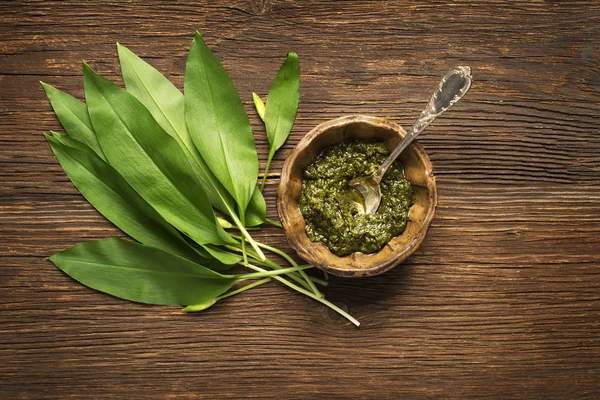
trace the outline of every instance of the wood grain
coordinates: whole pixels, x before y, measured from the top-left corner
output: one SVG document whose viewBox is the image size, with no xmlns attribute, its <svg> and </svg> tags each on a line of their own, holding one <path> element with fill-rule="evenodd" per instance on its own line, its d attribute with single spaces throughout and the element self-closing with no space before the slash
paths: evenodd
<svg viewBox="0 0 600 400">
<path fill-rule="evenodd" d="M 595 399 L 600 397 L 600 55 L 600 3 L 593 1 L 470 1 L 456 2 L 255 0 L 146 2 L 1 1 L 0 11 L 0 399 L 140 398 L 237 399 L 333 399 L 526 398 Z M 84 200 L 66 178 L 40 132 L 61 129 L 37 81 L 42 80 L 82 98 L 81 59 L 116 82 L 121 82 L 115 45 L 118 40 L 149 61 L 181 88 L 186 55 L 194 31 L 198 29 L 229 71 L 251 117 L 262 164 L 266 159 L 267 139 L 251 104 L 252 90 L 264 96 L 288 50 L 300 54 L 302 72 L 299 115 L 289 141 L 274 158 L 266 192 L 270 217 L 275 218 L 275 196 L 282 162 L 302 136 L 318 123 L 343 115 L 358 113 L 386 117 L 407 127 L 421 111 L 442 74 L 457 63 L 472 67 L 475 81 L 469 95 L 418 139 L 433 161 L 440 203 L 426 241 L 403 265 L 379 277 L 357 280 L 333 279 L 325 294 L 346 308 L 363 323 L 358 330 L 310 300 L 273 283 L 226 301 L 199 315 L 184 315 L 176 308 L 147 306 L 126 302 L 84 288 L 53 267 L 44 257 L 82 241 L 122 235 Z M 278 228 L 267 228 L 256 237 L 291 252 Z"/>
</svg>

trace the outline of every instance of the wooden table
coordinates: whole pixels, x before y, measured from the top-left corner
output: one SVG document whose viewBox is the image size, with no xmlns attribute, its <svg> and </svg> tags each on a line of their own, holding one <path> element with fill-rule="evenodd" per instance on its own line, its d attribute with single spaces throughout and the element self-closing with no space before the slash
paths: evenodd
<svg viewBox="0 0 600 400">
<path fill-rule="evenodd" d="M 0 399 L 81 398 L 293 399 L 548 398 L 600 399 L 600 2 L 590 1 L 341 2 L 343 1 L 108 2 L 2 1 L 0 9 Z M 78 285 L 44 258 L 79 242 L 123 235 L 88 204 L 68 180 L 42 137 L 42 132 L 61 129 L 37 80 L 42 80 L 83 98 L 81 59 L 112 80 L 121 83 L 115 41 L 127 45 L 182 87 L 186 54 L 195 30 L 199 30 L 232 76 L 249 113 L 263 164 L 267 145 L 263 128 L 251 106 L 251 91 L 266 95 L 279 65 L 291 49 L 301 56 L 301 98 L 297 121 L 288 142 L 277 155 L 265 189 L 270 217 L 277 218 L 274 205 L 280 167 L 293 147 L 314 125 L 338 116 L 356 113 L 386 117 L 408 127 L 421 111 L 440 77 L 452 66 L 463 64 L 472 67 L 475 81 L 469 95 L 418 139 L 432 158 L 440 199 L 436 216 L 425 242 L 404 264 L 383 276 L 356 280 L 332 278 L 327 297 L 345 306 L 363 323 L 359 329 L 329 313 L 321 305 L 274 283 L 246 293 L 196 315 L 185 315 L 176 307 L 146 306 L 122 301 Z M 266 227 L 257 237 L 292 252 L 279 229 Z"/>
</svg>

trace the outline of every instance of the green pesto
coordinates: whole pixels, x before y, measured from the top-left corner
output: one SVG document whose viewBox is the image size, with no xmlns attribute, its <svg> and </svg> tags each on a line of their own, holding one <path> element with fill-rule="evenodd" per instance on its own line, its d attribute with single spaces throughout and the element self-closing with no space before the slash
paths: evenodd
<svg viewBox="0 0 600 400">
<path fill-rule="evenodd" d="M 324 243 L 336 256 L 345 256 L 354 252 L 373 253 L 379 250 L 394 237 L 400 235 L 406 228 L 409 210 L 414 202 L 414 194 L 411 184 L 405 179 L 401 163 L 397 161 L 387 171 L 381 183 L 382 201 L 376 214 L 363 214 L 360 195 L 348 187 L 347 182 L 358 176 L 372 174 L 382 164 L 389 152 L 383 142 L 348 141 L 338 145 L 325 149 L 309 167 L 304 171 L 302 193 L 299 202 L 300 209 L 306 221 L 306 233 L 311 241 Z"/>
</svg>

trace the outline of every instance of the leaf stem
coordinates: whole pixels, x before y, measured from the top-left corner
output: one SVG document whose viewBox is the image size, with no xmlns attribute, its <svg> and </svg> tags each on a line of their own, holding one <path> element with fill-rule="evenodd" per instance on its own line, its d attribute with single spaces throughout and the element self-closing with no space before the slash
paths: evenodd
<svg viewBox="0 0 600 400">
<path fill-rule="evenodd" d="M 281 256 L 286 260 L 294 267 L 299 266 L 289 255 L 282 251 L 276 248 L 257 242 L 259 246 L 263 246 L 263 248 Z M 317 288 L 314 283 L 303 270 L 299 270 L 301 276 L 305 279 L 309 286 L 311 291 L 317 296 L 324 299 L 324 296 Z"/>
<path fill-rule="evenodd" d="M 297 282 L 306 288 L 310 290 L 310 287 L 306 281 L 301 277 L 300 273 L 293 273 L 288 275 Z M 284 268 L 268 258 L 266 261 L 262 262 L 257 260 L 256 263 L 260 265 L 267 266 L 278 269 Z M 329 282 L 319 278 L 307 275 L 309 279 L 313 281 L 313 282 L 322 286 L 328 286 Z M 309 265 L 311 264 L 306 264 Z"/>
<path fill-rule="evenodd" d="M 275 262 L 267 258 L 262 261 L 253 252 L 249 251 L 248 253 L 249 257 L 253 259 L 255 263 L 260 265 L 277 269 L 282 269 L 283 267 Z M 295 272 L 287 275 L 299 284 L 310 290 L 311 289 L 307 281 L 303 279 L 299 272 Z M 308 279 L 312 281 L 316 284 L 323 286 L 328 286 L 329 282 L 326 280 L 321 279 L 307 274 Z M 223 246 L 229 250 L 241 253 L 241 249 L 234 246 L 228 245 Z M 324 270 L 323 272 L 325 275 L 326 273 Z"/>
<path fill-rule="evenodd" d="M 240 220 L 235 213 L 232 213 L 231 217 L 234 223 L 242 234 L 245 237 L 256 252 L 261 260 L 265 260 L 266 258 L 264 254 L 253 239 L 245 228 Z M 233 236 L 237 236 L 238 239 L 240 237 L 236 235 L 235 235 L 230 235 Z"/>
<path fill-rule="evenodd" d="M 309 290 L 311 289 L 307 281 L 301 276 L 299 272 L 295 272 L 286 275 L 297 283 Z M 263 262 L 257 260 L 253 261 L 260 266 L 269 267 L 276 269 L 282 269 L 283 267 L 277 264 L 269 259 Z M 313 281 L 314 283 L 319 284 L 323 286 L 327 286 L 329 284 L 326 281 L 307 275 L 309 279 Z"/>
<path fill-rule="evenodd" d="M 278 249 L 268 245 L 258 242 L 256 242 L 258 246 L 282 257 L 287 261 L 294 267 L 299 266 L 289 255 L 282 251 Z M 305 279 L 309 286 L 311 291 L 318 297 L 323 298 L 324 296 L 316 287 L 313 282 L 304 271 L 300 271 L 301 276 Z M 236 234 L 231 236 L 236 237 Z"/>
<path fill-rule="evenodd" d="M 269 267 L 278 270 L 285 268 L 267 258 L 265 261 L 255 260 L 253 261 L 257 264 L 265 267 Z M 304 281 L 299 273 L 300 272 L 294 272 L 289 274 L 288 275 L 288 276 L 300 284 L 304 285 L 308 290 L 309 288 L 308 283 Z"/>
<path fill-rule="evenodd" d="M 284 279 L 279 276 L 274 276 L 275 280 L 276 279 L 285 285 L 297 291 L 322 303 L 346 318 L 358 327 L 361 323 L 358 321 L 348 313 L 343 310 L 331 302 L 323 298 L 318 297 L 314 294 L 309 291 L 290 282 Z M 256 271 L 265 271 L 264 269 L 257 267 L 253 265 L 247 265 L 247 267 Z"/>
<path fill-rule="evenodd" d="M 299 266 L 287 268 L 285 268 L 278 270 L 265 270 L 251 264 L 247 264 L 243 266 L 262 272 L 244 274 L 232 275 L 234 277 L 239 281 L 253 279 L 257 279 L 267 277 L 276 276 L 284 274 L 288 274 L 292 272 L 305 270 L 312 267 L 312 265 Z"/>
<path fill-rule="evenodd" d="M 242 235 L 241 240 L 241 248 L 242 252 L 243 264 L 248 264 L 248 259 L 245 242 L 245 239 Z"/>
<path fill-rule="evenodd" d="M 263 192 L 267 177 L 267 174 L 270 167 L 271 162 L 275 152 L 275 148 L 271 147 L 266 164 L 263 177 L 260 188 L 261 192 Z"/>
<path fill-rule="evenodd" d="M 274 220 L 268 219 L 270 218 L 265 218 L 265 222 L 271 225 L 281 228 L 283 228 L 282 224 L 279 222 Z"/>
<path fill-rule="evenodd" d="M 255 263 L 262 266 L 269 267 L 279 270 L 283 268 L 283 267 L 271 260 L 267 258 L 263 261 L 259 260 L 257 255 L 253 254 L 252 252 L 248 252 L 249 257 L 253 259 Z M 299 272 L 293 272 L 293 273 L 286 274 L 292 279 L 306 288 L 310 290 L 310 287 L 306 281 L 302 277 Z M 318 278 L 309 277 L 309 279 L 313 279 L 315 283 L 325 286 L 329 283 Z M 227 245 L 223 246 L 230 250 L 240 253 L 241 251 L 240 249 L 233 246 Z"/>
<path fill-rule="evenodd" d="M 325 280 L 309 275 L 307 275 L 311 281 L 315 283 L 316 284 L 323 286 L 328 286 L 329 284 L 329 282 Z M 314 268 L 314 265 L 313 266 Z"/>
<path fill-rule="evenodd" d="M 270 282 L 273 279 L 270 277 L 268 277 L 261 280 L 259 280 L 244 286 L 232 291 L 226 293 L 220 296 L 216 297 L 216 301 L 221 300 L 232 296 L 243 292 L 266 283 Z"/>
</svg>

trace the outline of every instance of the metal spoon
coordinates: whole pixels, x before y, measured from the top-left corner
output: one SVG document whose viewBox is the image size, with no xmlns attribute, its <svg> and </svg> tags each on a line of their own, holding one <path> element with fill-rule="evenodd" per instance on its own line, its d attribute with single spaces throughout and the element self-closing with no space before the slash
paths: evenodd
<svg viewBox="0 0 600 400">
<path fill-rule="evenodd" d="M 459 66 L 450 70 L 442 79 L 439 86 L 434 93 L 425 109 L 409 131 L 376 172 L 369 176 L 356 177 L 348 182 L 349 186 L 355 189 L 361 194 L 364 201 L 364 208 L 366 213 L 371 214 L 375 213 L 379 207 L 381 200 L 380 182 L 387 170 L 402 152 L 435 118 L 443 113 L 464 96 L 471 86 L 472 79 L 470 67 L 465 66 Z"/>
</svg>

